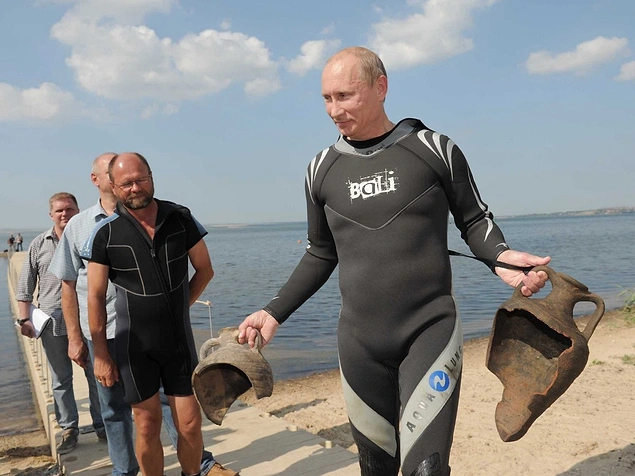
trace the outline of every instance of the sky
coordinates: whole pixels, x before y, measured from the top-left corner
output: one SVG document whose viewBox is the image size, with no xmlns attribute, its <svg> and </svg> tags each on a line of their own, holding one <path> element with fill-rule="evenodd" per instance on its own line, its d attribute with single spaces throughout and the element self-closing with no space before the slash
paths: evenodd
<svg viewBox="0 0 635 476">
<path fill-rule="evenodd" d="M 465 152 L 482 197 L 496 217 L 635 205 L 635 2 L 631 0 L 354 0 L 333 2 L 191 0 L 0 0 L 0 228 L 18 230 L 48 227 L 48 197 L 63 190 L 76 194 L 81 209 L 96 203 L 98 193 L 90 181 L 91 160 L 105 151 L 143 153 L 153 169 L 156 196 L 186 205 L 203 224 L 305 221 L 304 175 L 311 158 L 337 140 L 338 132 L 325 112 L 320 83 L 321 70 L 329 56 L 344 47 L 361 45 L 378 53 L 387 67 L 389 88 L 385 109 L 393 123 L 409 116 L 421 119 L 427 127 L 449 136 Z"/>
</svg>

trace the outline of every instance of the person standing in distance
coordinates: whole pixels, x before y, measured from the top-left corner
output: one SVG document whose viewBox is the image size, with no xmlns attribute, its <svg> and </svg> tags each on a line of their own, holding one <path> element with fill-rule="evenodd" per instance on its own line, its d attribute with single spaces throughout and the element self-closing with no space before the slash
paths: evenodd
<svg viewBox="0 0 635 476">
<path fill-rule="evenodd" d="M 15 250 L 16 252 L 23 251 L 23 238 L 20 232 L 19 234 L 19 231 L 15 237 Z"/>
<path fill-rule="evenodd" d="M 49 214 L 54 224 L 51 229 L 37 236 L 29 246 L 18 284 L 16 295 L 20 317 L 21 334 L 33 338 L 37 334 L 29 318 L 31 306 L 36 286 L 38 290 L 37 297 L 39 308 L 51 317 L 52 321 L 42 332 L 41 337 L 51 374 L 55 413 L 57 422 L 63 431 L 61 440 L 56 448 L 57 454 L 65 454 L 71 452 L 77 444 L 79 435 L 79 415 L 73 388 L 73 369 L 72 362 L 68 355 L 69 342 L 61 304 L 61 281 L 48 271 L 50 264 L 61 237 L 70 219 L 79 212 L 76 198 L 71 193 L 61 192 L 53 195 L 49 201 Z M 89 407 L 95 431 L 100 440 L 107 439 L 102 419 L 99 398 L 92 365 L 83 365 L 84 372 L 87 379 L 89 392 Z"/>
<path fill-rule="evenodd" d="M 159 391 L 162 385 L 168 398 L 178 433 L 177 455 L 185 476 L 199 474 L 203 447 L 200 409 L 192 391 L 191 378 L 197 359 L 189 316 L 189 307 L 197 299 L 213 276 L 211 261 L 203 238 L 206 232 L 185 207 L 173 203 L 155 199 L 152 173 L 146 159 L 138 153 L 123 153 L 112 157 L 108 167 L 108 175 L 118 202 L 114 214 L 97 225 L 81 252 L 82 257 L 88 260 L 88 319 L 94 350 L 96 376 L 103 386 L 110 387 L 121 379 L 125 390 L 125 400 L 132 406 L 136 429 L 136 452 L 142 473 L 146 476 L 162 475 L 164 464 L 160 436 L 162 412 Z M 116 365 L 107 349 L 105 300 L 109 278 L 116 287 L 117 338 L 115 342 Z M 188 280 L 188 263 L 196 270 Z"/>
<path fill-rule="evenodd" d="M 265 308 L 248 316 L 240 325 L 239 341 L 253 346 L 258 330 L 267 344 L 284 321 L 324 284 L 338 264 L 342 305 L 338 326 L 338 347 L 343 388 L 351 428 L 359 453 L 362 476 L 394 476 L 400 471 L 406 476 L 449 476 L 449 458 L 458 403 L 461 371 L 462 336 L 459 312 L 452 293 L 452 281 L 447 239 L 448 215 L 450 211 L 463 238 L 476 256 L 490 261 L 492 271 L 511 286 L 522 286 L 523 295 L 530 296 L 545 285 L 546 273 L 514 271 L 495 265 L 500 262 L 525 268 L 549 263 L 549 259 L 510 249 L 487 207 L 482 201 L 464 155 L 451 139 L 426 127 L 420 120 L 408 118 L 394 124 L 383 109 L 389 85 L 381 58 L 366 48 L 354 47 L 342 50 L 328 60 L 322 74 L 322 93 L 327 113 L 341 134 L 336 143 L 319 153 L 309 165 L 305 184 L 308 215 L 308 244 L 305 254 L 287 282 Z"/>
</svg>

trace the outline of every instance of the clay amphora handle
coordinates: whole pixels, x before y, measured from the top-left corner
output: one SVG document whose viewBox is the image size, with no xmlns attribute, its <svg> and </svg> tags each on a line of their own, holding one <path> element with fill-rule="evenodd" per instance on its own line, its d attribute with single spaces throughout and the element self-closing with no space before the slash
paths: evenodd
<svg viewBox="0 0 635 476">
<path fill-rule="evenodd" d="M 248 349 L 252 351 L 260 354 L 263 346 L 263 339 L 261 334 L 259 330 L 256 329 L 257 334 L 256 339 L 256 345 L 252 348 Z M 236 344 L 241 345 L 238 341 L 238 330 L 236 327 L 233 336 L 236 343 Z M 242 345 L 249 345 L 246 343 Z"/>
<path fill-rule="evenodd" d="M 536 272 L 540 271 L 544 271 L 548 275 L 548 279 L 552 284 L 552 291 L 548 294 L 542 298 L 538 297 L 536 299 L 547 300 L 557 285 L 561 283 L 561 276 L 551 268 L 545 265 L 533 267 L 531 270 Z M 525 284 L 521 283 L 515 288 L 512 298 L 529 299 L 530 301 L 533 297 L 527 297 L 522 294 L 521 290 L 524 285 Z"/>
<path fill-rule="evenodd" d="M 262 337 L 261 332 L 257 330 L 256 344 L 253 348 L 249 349 L 260 354 L 263 346 L 263 343 L 264 339 Z"/>
<path fill-rule="evenodd" d="M 202 361 L 209 355 L 218 347 L 220 347 L 222 343 L 220 337 L 218 337 L 209 339 L 203 343 L 199 352 L 199 360 Z M 263 346 L 263 340 L 260 332 L 257 330 L 256 344 L 253 348 L 249 349 L 260 354 Z M 238 342 L 238 334 L 237 329 L 229 328 L 223 328 L 221 332 L 229 330 L 234 333 L 233 339 L 236 344 L 240 345 Z"/>
<path fill-rule="evenodd" d="M 577 302 L 584 301 L 592 302 L 596 305 L 596 309 L 592 316 L 591 315 L 584 329 L 581 333 L 585 338 L 588 341 L 591 337 L 594 331 L 603 315 L 605 311 L 605 304 L 602 298 L 597 295 L 593 293 L 589 293 L 589 295 L 582 298 Z"/>
<path fill-rule="evenodd" d="M 214 348 L 219 346 L 220 342 L 218 338 L 209 339 L 203 343 L 199 351 L 199 361 L 203 360 L 210 354 L 214 351 Z"/>
<path fill-rule="evenodd" d="M 552 284 L 552 290 L 558 286 L 568 285 L 577 288 L 578 292 L 576 296 L 572 298 L 572 310 L 577 302 L 592 302 L 596 305 L 596 309 L 592 316 L 590 316 L 584 329 L 580 332 L 588 343 L 593 333 L 605 311 L 605 304 L 602 298 L 596 294 L 589 291 L 588 287 L 571 277 L 563 273 L 558 273 L 548 266 L 537 266 L 532 271 L 544 271 L 547 275 Z M 519 293 L 522 286 L 518 286 Z"/>
</svg>

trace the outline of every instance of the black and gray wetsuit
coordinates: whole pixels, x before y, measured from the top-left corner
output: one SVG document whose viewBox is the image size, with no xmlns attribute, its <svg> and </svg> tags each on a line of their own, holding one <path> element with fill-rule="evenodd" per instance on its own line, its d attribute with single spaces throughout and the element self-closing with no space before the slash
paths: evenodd
<svg viewBox="0 0 635 476">
<path fill-rule="evenodd" d="M 198 362 L 189 316 L 189 303 L 188 250 L 198 243 L 207 233 L 185 207 L 169 202 L 157 200 L 158 208 L 154 238 L 152 240 L 138 222 L 121 204 L 117 205 L 116 213 L 99 223 L 81 251 L 82 258 L 109 266 L 109 278 L 116 287 L 116 315 L 115 357 L 124 385 L 126 402 L 136 404 L 154 395 L 162 384 L 167 395 L 185 396 L 192 395 L 191 375 Z"/>
<path fill-rule="evenodd" d="M 400 466 L 404 475 L 449 475 L 449 455 L 457 409 L 462 360 L 462 337 L 459 314 L 452 293 L 452 279 L 447 243 L 448 212 L 452 213 L 463 238 L 476 256 L 493 260 L 508 247 L 488 208 L 481 200 L 464 155 L 448 137 L 428 129 L 417 119 L 404 119 L 390 132 L 375 140 L 358 142 L 341 139 L 315 157 L 308 167 L 306 182 L 308 214 L 308 245 L 305 254 L 288 281 L 264 309 L 281 323 L 324 284 L 338 263 L 342 304 L 338 328 L 338 346 L 344 393 L 355 440 L 358 447 L 363 475 L 386 476 L 397 474 Z"/>
</svg>

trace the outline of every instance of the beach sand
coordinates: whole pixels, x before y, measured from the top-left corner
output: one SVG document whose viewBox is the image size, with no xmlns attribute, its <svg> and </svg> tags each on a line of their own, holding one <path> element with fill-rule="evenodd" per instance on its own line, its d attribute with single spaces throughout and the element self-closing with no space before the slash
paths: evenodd
<svg viewBox="0 0 635 476">
<path fill-rule="evenodd" d="M 9 436 L 0 436 L 0 475 L 41 476 L 52 476 L 57 474 L 55 462 L 51 457 L 51 453 L 46 434 L 43 428 L 41 430 L 28 432 Z"/>
<path fill-rule="evenodd" d="M 485 366 L 488 339 L 468 340 L 464 348 L 464 364 L 459 411 L 451 457 L 452 474 L 460 476 L 546 476 L 550 475 L 585 476 L 635 476 L 635 325 L 628 325 L 620 311 L 613 311 L 605 314 L 589 343 L 590 355 L 586 368 L 570 387 L 532 426 L 526 435 L 517 442 L 505 443 L 500 440 L 494 421 L 495 408 L 502 395 L 502 384 Z M 251 390 L 243 396 L 243 400 L 352 451 L 356 451 L 349 428 L 345 411 L 338 370 L 276 383 L 272 397 L 256 400 Z"/>
<path fill-rule="evenodd" d="M 613 311 L 606 314 L 589 342 L 590 356 L 586 368 L 570 387 L 532 426 L 524 437 L 517 442 L 505 443 L 500 440 L 494 422 L 495 407 L 502 394 L 502 384 L 484 365 L 488 339 L 467 341 L 464 350 L 464 365 L 459 412 L 451 458 L 452 474 L 460 476 L 494 475 L 499 476 L 630 476 L 635 475 L 635 325 L 629 325 L 621 311 Z M 251 390 L 240 399 L 348 449 L 356 451 L 350 432 L 343 401 L 338 371 L 334 370 L 292 380 L 275 382 L 273 396 L 257 401 Z M 0 438 L 0 474 L 37 476 L 50 475 L 50 461 L 41 455 L 47 445 L 43 435 L 28 434 Z"/>
</svg>

